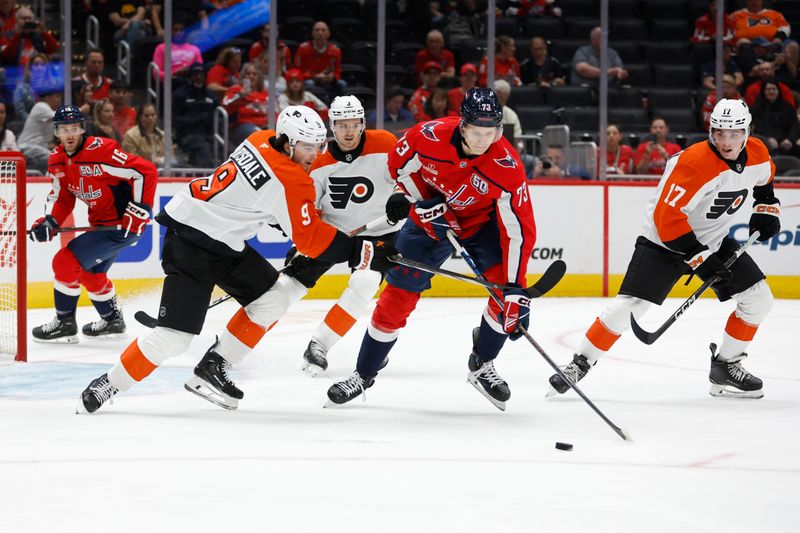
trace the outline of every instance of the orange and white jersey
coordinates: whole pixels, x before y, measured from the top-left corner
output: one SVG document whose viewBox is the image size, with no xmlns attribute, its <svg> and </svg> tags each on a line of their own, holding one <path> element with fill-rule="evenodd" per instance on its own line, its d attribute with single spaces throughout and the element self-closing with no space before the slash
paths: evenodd
<svg viewBox="0 0 800 533">
<path fill-rule="evenodd" d="M 210 176 L 193 180 L 187 188 L 177 193 L 164 208 L 167 214 L 179 223 L 192 227 L 235 251 L 243 251 L 246 240 L 255 236 L 262 226 L 277 224 L 293 241 L 300 253 L 315 258 L 329 247 L 337 233 L 334 227 L 322 221 L 316 209 L 314 184 L 308 173 L 298 164 L 272 147 L 268 140 L 276 134 L 269 130 L 261 130 L 252 134 L 235 149 L 228 159 Z"/>
<path fill-rule="evenodd" d="M 323 219 L 344 233 L 348 233 L 361 226 L 384 215 L 386 201 L 394 191 L 395 183 L 391 177 L 387 166 L 388 152 L 394 148 L 397 140 L 393 134 L 384 130 L 369 130 L 364 132 L 357 148 L 349 152 L 342 152 L 335 142 L 330 143 L 328 151 L 316 159 L 310 170 L 316 189 L 317 206 Z M 371 236 L 381 235 L 393 230 L 387 222 L 363 232 L 362 235 Z"/>
<path fill-rule="evenodd" d="M 643 235 L 652 242 L 670 249 L 669 243 L 693 232 L 699 242 L 707 246 L 712 253 L 718 250 L 722 240 L 728 233 L 733 215 L 744 205 L 752 205 L 753 187 L 766 185 L 772 181 L 776 168 L 763 141 L 749 136 L 745 149 L 736 161 L 727 161 L 717 154 L 708 141 L 695 144 L 669 159 L 655 195 L 648 204 Z"/>
</svg>

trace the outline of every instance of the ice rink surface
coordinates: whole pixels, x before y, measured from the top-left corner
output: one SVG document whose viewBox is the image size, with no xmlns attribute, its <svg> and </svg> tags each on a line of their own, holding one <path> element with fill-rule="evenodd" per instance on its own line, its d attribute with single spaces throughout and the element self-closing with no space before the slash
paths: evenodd
<svg viewBox="0 0 800 533">
<path fill-rule="evenodd" d="M 30 363 L 0 365 L 0 532 L 180 532 L 187 531 L 331 532 L 348 531 L 403 532 L 800 532 L 800 359 L 797 346 L 800 301 L 779 300 L 753 342 L 745 366 L 766 383 L 762 400 L 719 399 L 708 396 L 709 342 L 717 342 L 733 304 L 707 299 L 697 302 L 655 345 L 648 347 L 627 333 L 581 384 L 583 390 L 615 423 L 632 433 L 635 443 L 625 443 L 573 393 L 556 400 L 544 400 L 550 368 L 525 340 L 507 344 L 496 365 L 513 392 L 506 412 L 498 411 L 465 381 L 471 329 L 477 324 L 485 300 L 423 298 L 390 356 L 390 362 L 365 397 L 340 408 L 322 409 L 330 383 L 352 372 L 367 316 L 330 353 L 329 377 L 311 379 L 299 371 L 308 337 L 333 301 L 303 301 L 290 312 L 233 374 L 246 396 L 237 411 L 227 412 L 182 390 L 184 380 L 236 307 L 227 304 L 211 311 L 205 329 L 185 355 L 174 358 L 139 385 L 90 417 L 73 414 L 78 395 L 90 380 L 108 370 L 128 341 L 83 340 L 79 345 L 30 345 Z M 559 364 L 565 364 L 584 332 L 605 305 L 605 300 L 545 298 L 534 302 L 531 333 Z M 132 319 L 135 309 L 156 310 L 156 298 L 125 302 L 130 337 L 146 330 Z M 682 301 L 670 300 L 644 317 L 643 326 L 654 330 Z M 30 327 L 51 319 L 51 310 L 30 311 Z M 79 308 L 78 324 L 96 319 L 92 308 Z M 556 440 L 575 444 L 570 453 L 554 449 Z"/>
</svg>

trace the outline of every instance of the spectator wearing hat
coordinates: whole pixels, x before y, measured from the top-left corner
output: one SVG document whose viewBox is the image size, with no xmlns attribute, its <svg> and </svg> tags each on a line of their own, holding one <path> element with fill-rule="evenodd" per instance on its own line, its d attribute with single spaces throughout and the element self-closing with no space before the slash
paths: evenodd
<svg viewBox="0 0 800 533">
<path fill-rule="evenodd" d="M 88 50 L 85 57 L 84 70 L 82 74 L 74 79 L 76 80 L 80 79 L 91 87 L 92 91 L 92 98 L 95 100 L 103 99 L 108 97 L 112 80 L 103 75 L 104 67 L 104 52 L 96 47 Z"/>
<path fill-rule="evenodd" d="M 401 87 L 395 85 L 388 88 L 385 94 L 384 117 L 384 128 L 392 130 L 392 125 L 402 123 L 412 125 L 414 119 L 412 115 L 404 106 L 404 102 L 405 96 Z M 376 123 L 377 111 L 371 111 L 366 118 L 367 123 L 370 127 L 374 127 Z"/>
<path fill-rule="evenodd" d="M 118 80 L 113 82 L 110 87 L 109 100 L 113 105 L 114 109 L 114 117 L 113 121 L 114 129 L 118 132 L 121 138 L 132 126 L 136 125 L 136 110 L 130 104 L 132 93 L 126 83 Z"/>
<path fill-rule="evenodd" d="M 500 35 L 495 42 L 494 78 L 507 80 L 511 86 L 517 86 L 521 85 L 520 71 L 521 73 L 520 65 L 515 56 L 515 43 L 513 38 L 505 35 Z M 479 70 L 479 85 L 485 87 L 487 82 L 488 66 L 488 57 L 484 56 L 480 63 Z"/>
<path fill-rule="evenodd" d="M 335 44 L 329 42 L 330 32 L 328 25 L 322 21 L 317 21 L 312 28 L 312 39 L 304 42 L 299 46 L 295 54 L 294 65 L 301 71 L 306 85 L 309 89 L 316 86 L 325 88 L 331 97 L 340 94 L 347 86 L 346 82 L 341 79 L 341 72 L 342 56 L 341 49 Z"/>
<path fill-rule="evenodd" d="M 535 37 L 531 39 L 530 48 L 530 57 L 524 59 L 520 66 L 520 76 L 523 85 L 530 85 L 534 84 L 544 89 L 554 86 L 563 86 L 566 82 L 566 74 L 559 60 L 548 53 L 547 41 L 540 37 Z"/>
<path fill-rule="evenodd" d="M 777 52 L 781 49 L 781 45 L 776 45 L 763 37 L 757 37 L 751 41 L 750 47 L 741 49 L 737 57 L 738 63 L 746 77 L 748 82 L 759 77 L 757 71 L 760 65 L 767 62 L 775 64 L 777 57 Z"/>
<path fill-rule="evenodd" d="M 591 30 L 590 37 L 590 45 L 580 47 L 572 57 L 570 84 L 576 86 L 587 85 L 593 87 L 597 87 L 600 74 L 600 60 L 599 53 L 600 49 L 601 27 L 596 27 Z M 609 46 L 607 50 L 609 67 L 607 73 L 610 83 L 627 79 L 629 75 L 623 66 L 622 60 L 617 52 Z"/>
<path fill-rule="evenodd" d="M 225 47 L 218 55 L 214 65 L 207 74 L 206 79 L 206 85 L 218 98 L 222 98 L 229 88 L 239 83 L 239 74 L 242 63 L 242 53 L 240 49 L 235 47 Z"/>
<path fill-rule="evenodd" d="M 173 77 L 178 76 L 183 77 L 187 75 L 189 67 L 194 63 L 203 63 L 202 53 L 199 48 L 193 44 L 187 42 L 187 37 L 185 31 L 185 25 L 182 20 L 178 20 L 173 23 L 172 33 L 171 56 L 171 72 Z M 164 43 L 160 43 L 155 48 L 152 60 L 158 67 L 161 81 L 165 76 L 165 47 Z"/>
<path fill-rule="evenodd" d="M 212 152 L 210 143 L 212 136 L 213 115 L 219 101 L 215 94 L 206 87 L 205 80 L 205 72 L 201 63 L 194 63 L 189 67 L 188 76 L 188 84 L 176 90 L 173 94 L 173 122 L 175 129 L 178 146 L 188 157 L 188 162 L 192 167 L 209 168 L 213 167 L 211 157 Z"/>
<path fill-rule="evenodd" d="M 710 123 L 710 116 L 713 109 L 717 102 L 716 93 L 716 89 L 710 89 L 701 109 L 701 115 L 704 125 L 704 130 L 708 130 Z M 723 98 L 730 99 L 741 100 L 741 96 L 737 90 L 736 79 L 728 73 L 723 76 Z"/>
<path fill-rule="evenodd" d="M 448 90 L 448 98 L 450 102 L 450 108 L 454 110 L 459 110 L 464 97 L 468 90 L 476 86 L 478 75 L 477 67 L 471 63 L 465 63 L 460 70 L 460 86 Z"/>
<path fill-rule="evenodd" d="M 422 84 L 412 95 L 409 105 L 409 110 L 412 114 L 415 120 L 420 121 L 424 113 L 423 108 L 433 89 L 439 82 L 441 78 L 441 66 L 436 62 L 431 61 L 424 66 L 422 80 Z"/>
<path fill-rule="evenodd" d="M 733 76 L 735 83 L 735 87 L 741 86 L 744 82 L 744 77 L 739 64 L 732 58 L 733 46 L 726 44 L 723 48 L 723 62 L 724 74 Z M 709 90 L 715 90 L 716 63 L 712 61 L 703 65 L 701 78 L 703 87 Z"/>
<path fill-rule="evenodd" d="M 278 114 L 287 107 L 293 105 L 304 105 L 313 109 L 320 115 L 324 122 L 327 122 L 328 106 L 319 98 L 309 91 L 305 90 L 303 73 L 300 69 L 294 68 L 288 70 L 286 74 L 287 86 L 285 92 L 279 95 L 278 100 Z"/>
<path fill-rule="evenodd" d="M 432 30 L 427 34 L 426 41 L 426 47 L 417 52 L 415 60 L 414 71 L 418 82 L 422 82 L 422 75 L 426 64 L 432 61 L 438 63 L 442 70 L 441 78 L 452 78 L 455 74 L 455 61 L 454 54 L 449 50 L 445 48 L 445 42 L 443 34 L 438 30 Z"/>
<path fill-rule="evenodd" d="M 694 32 L 689 42 L 696 43 L 710 43 L 716 41 L 716 32 L 717 24 L 716 20 L 717 10 L 717 0 L 712 0 L 709 4 L 707 12 L 696 19 L 694 23 Z M 723 40 L 725 44 L 732 44 L 734 39 L 733 20 L 731 16 L 726 14 L 723 20 Z"/>
<path fill-rule="evenodd" d="M 740 48 L 742 44 L 748 43 L 759 37 L 763 38 L 774 43 L 779 44 L 789 37 L 791 29 L 789 24 L 781 13 L 775 10 L 763 9 L 763 0 L 746 0 L 745 7 L 732 13 L 733 24 L 736 46 Z"/>
<path fill-rule="evenodd" d="M 53 147 L 53 138 L 54 140 L 52 121 L 56 110 L 61 104 L 63 96 L 59 88 L 49 86 L 44 92 L 40 93 L 39 100 L 32 108 L 26 120 L 18 141 L 18 145 L 22 154 L 26 157 L 28 168 L 40 171 L 44 174 L 47 170 L 47 164 L 50 153 Z"/>
</svg>

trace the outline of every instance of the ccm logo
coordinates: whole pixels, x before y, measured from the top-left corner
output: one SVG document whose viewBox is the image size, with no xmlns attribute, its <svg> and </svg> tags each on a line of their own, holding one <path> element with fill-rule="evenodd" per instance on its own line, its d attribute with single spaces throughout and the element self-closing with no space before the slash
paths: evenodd
<svg viewBox="0 0 800 533">
<path fill-rule="evenodd" d="M 771 205 L 761 204 L 755 207 L 755 213 L 765 213 L 777 216 L 780 214 L 780 210 L 777 206 Z"/>
<path fill-rule="evenodd" d="M 427 222 L 443 215 L 446 211 L 446 207 L 444 204 L 440 204 L 429 209 L 421 210 L 417 212 L 419 219 L 423 222 Z"/>
</svg>

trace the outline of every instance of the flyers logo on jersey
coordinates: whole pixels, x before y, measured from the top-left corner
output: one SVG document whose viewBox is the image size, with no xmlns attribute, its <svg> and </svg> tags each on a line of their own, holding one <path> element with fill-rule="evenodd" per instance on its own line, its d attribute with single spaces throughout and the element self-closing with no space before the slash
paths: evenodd
<svg viewBox="0 0 800 533">
<path fill-rule="evenodd" d="M 748 189 L 744 189 L 737 191 L 723 191 L 719 193 L 717 198 L 714 199 L 714 205 L 710 207 L 709 211 L 706 215 L 707 219 L 716 220 L 724 214 L 732 215 L 742 206 L 748 195 Z"/>
<path fill-rule="evenodd" d="M 329 185 L 331 202 L 331 206 L 336 209 L 345 209 L 350 201 L 356 204 L 362 204 L 368 201 L 372 197 L 374 190 L 374 185 L 367 177 L 337 177 L 331 176 L 329 179 Z"/>
<path fill-rule="evenodd" d="M 242 173 L 250 185 L 257 190 L 270 180 L 268 172 L 254 152 L 249 148 L 247 144 L 242 144 L 230 157 Z"/>
<path fill-rule="evenodd" d="M 426 138 L 432 141 L 438 142 L 439 140 L 436 136 L 434 129 L 439 125 L 444 123 L 440 121 L 431 121 L 423 124 L 420 129 L 421 134 Z"/>
<path fill-rule="evenodd" d="M 495 163 L 504 168 L 513 168 L 517 167 L 516 162 L 512 156 L 506 148 L 506 155 L 504 158 L 494 159 Z"/>
</svg>

